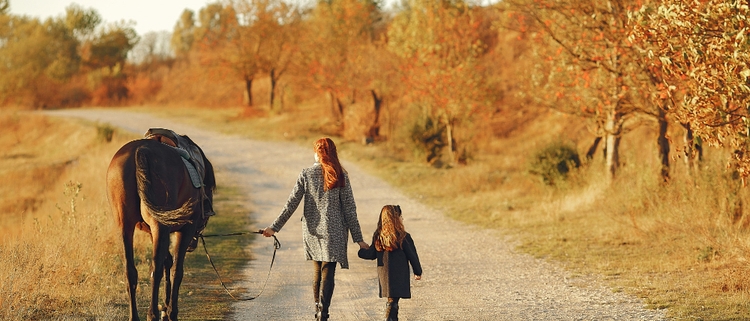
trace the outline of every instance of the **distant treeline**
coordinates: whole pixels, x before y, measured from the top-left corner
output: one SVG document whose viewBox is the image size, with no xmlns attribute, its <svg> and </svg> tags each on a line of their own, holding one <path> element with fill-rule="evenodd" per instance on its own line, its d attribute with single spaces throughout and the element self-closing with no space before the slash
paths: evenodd
<svg viewBox="0 0 750 321">
<path fill-rule="evenodd" d="M 409 138 L 423 145 L 427 160 L 443 159 L 451 163 L 467 161 L 477 140 L 507 134 L 520 111 L 552 109 L 580 117 L 592 130 L 592 151 L 601 143 L 605 152 L 607 170 L 614 176 L 618 172 L 620 139 L 636 126 L 653 126 L 658 135 L 653 146 L 659 150 L 662 179 L 670 179 L 670 132 L 684 136 L 682 150 L 691 165 L 699 160 L 704 144 L 726 147 L 732 152 L 730 162 L 742 178 L 750 173 L 749 125 L 747 117 L 750 100 L 750 40 L 747 36 L 749 7 L 745 1 L 618 0 L 600 1 L 505 0 L 487 7 L 463 0 L 405 0 L 386 10 L 379 0 L 321 0 L 306 5 L 278 0 L 220 1 L 206 5 L 197 13 L 186 9 L 177 20 L 169 41 L 171 50 L 164 50 L 164 35 L 148 34 L 140 39 L 126 22 L 103 25 L 97 11 L 71 5 L 64 16 L 41 20 L 9 14 L 9 0 L 0 0 L 0 103 L 41 108 L 85 105 L 162 104 L 190 104 L 207 106 L 246 105 L 248 109 L 282 113 L 303 101 L 320 100 L 321 111 L 341 128 L 359 128 L 354 132 L 369 141 L 387 139 L 381 132 L 384 109 L 391 109 L 389 122 L 412 128 Z"/>
</svg>

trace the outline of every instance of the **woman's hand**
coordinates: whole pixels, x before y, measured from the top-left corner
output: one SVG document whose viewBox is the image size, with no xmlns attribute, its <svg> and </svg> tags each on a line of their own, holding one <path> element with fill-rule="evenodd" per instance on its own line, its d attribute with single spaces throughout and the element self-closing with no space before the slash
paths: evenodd
<svg viewBox="0 0 750 321">
<path fill-rule="evenodd" d="M 421 280 L 421 275 L 414 275 L 414 279 L 417 280 Z"/>
<path fill-rule="evenodd" d="M 268 227 L 263 230 L 263 235 L 266 237 L 270 237 L 274 235 L 275 233 L 275 231 L 269 227 Z"/>
<path fill-rule="evenodd" d="M 365 250 L 369 249 L 369 245 L 366 243 L 362 241 L 358 242 L 358 243 L 360 247 L 360 249 L 365 249 Z"/>
</svg>

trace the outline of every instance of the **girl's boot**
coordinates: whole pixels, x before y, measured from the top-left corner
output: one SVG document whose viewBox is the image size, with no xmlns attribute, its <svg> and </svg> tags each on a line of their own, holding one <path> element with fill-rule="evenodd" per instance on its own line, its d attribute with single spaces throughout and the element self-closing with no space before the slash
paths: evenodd
<svg viewBox="0 0 750 321">
<path fill-rule="evenodd" d="M 386 321 L 398 321 L 398 309 L 399 311 L 398 303 L 397 301 L 393 301 L 389 300 L 386 304 Z"/>
</svg>

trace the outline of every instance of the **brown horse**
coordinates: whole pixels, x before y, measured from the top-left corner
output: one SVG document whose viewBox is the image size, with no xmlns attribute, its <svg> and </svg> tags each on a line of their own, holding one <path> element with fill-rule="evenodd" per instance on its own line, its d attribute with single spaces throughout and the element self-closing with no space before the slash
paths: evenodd
<svg viewBox="0 0 750 321">
<path fill-rule="evenodd" d="M 203 178 L 203 188 L 195 188 L 191 182 L 189 174 L 177 149 L 153 139 L 142 139 L 129 142 L 119 149 L 112 159 L 107 172 L 107 182 L 108 196 L 113 213 L 120 228 L 123 243 L 130 309 L 130 320 L 139 320 L 135 296 L 138 279 L 133 250 L 133 236 L 136 228 L 151 234 L 153 249 L 153 255 L 151 263 L 151 300 L 147 316 L 148 321 L 159 319 L 158 298 L 160 283 L 165 272 L 165 320 L 177 321 L 178 309 L 178 294 L 183 275 L 183 263 L 189 244 L 206 223 L 207 219 L 204 215 L 204 204 L 212 198 L 215 181 L 212 165 L 197 145 L 205 165 L 205 174 Z M 170 252 L 170 236 L 173 232 L 176 236 L 172 254 Z M 186 135 L 182 137 L 194 145 Z"/>
</svg>

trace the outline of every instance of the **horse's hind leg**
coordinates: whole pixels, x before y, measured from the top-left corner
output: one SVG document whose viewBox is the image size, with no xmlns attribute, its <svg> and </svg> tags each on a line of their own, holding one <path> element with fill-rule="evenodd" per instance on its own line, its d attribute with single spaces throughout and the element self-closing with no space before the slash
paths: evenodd
<svg viewBox="0 0 750 321">
<path fill-rule="evenodd" d="M 189 226 L 183 230 L 175 233 L 175 243 L 173 249 L 175 258 L 174 258 L 172 286 L 172 295 L 167 311 L 171 321 L 177 321 L 179 289 L 184 275 L 184 269 L 183 267 L 188 245 L 189 245 L 195 232 L 195 226 Z"/>
<path fill-rule="evenodd" d="M 151 230 L 153 246 L 153 253 L 151 271 L 151 285 L 152 287 L 151 300 L 148 312 L 148 321 L 158 320 L 160 316 L 160 312 L 158 308 L 158 300 L 160 283 L 164 273 L 163 269 L 164 261 L 169 250 L 169 229 L 160 225 L 155 228 L 153 226 Z"/>
<path fill-rule="evenodd" d="M 171 301 L 171 292 L 172 288 L 171 283 L 171 269 L 173 265 L 173 255 L 168 251 L 166 257 L 164 261 L 164 268 L 163 268 L 165 275 L 164 279 L 165 281 L 165 296 L 164 305 L 161 311 L 168 311 L 168 308 L 171 304 L 170 299 Z M 166 313 L 162 316 L 162 320 L 167 320 L 167 315 Z"/>
<path fill-rule="evenodd" d="M 127 282 L 128 287 L 127 288 L 129 299 L 130 316 L 129 320 L 134 321 L 140 321 L 137 311 L 136 298 L 136 292 L 138 281 L 138 273 L 135 264 L 133 246 L 134 227 L 130 226 L 123 226 L 121 233 L 122 233 L 122 239 L 124 247 L 124 252 L 126 272 Z"/>
</svg>

